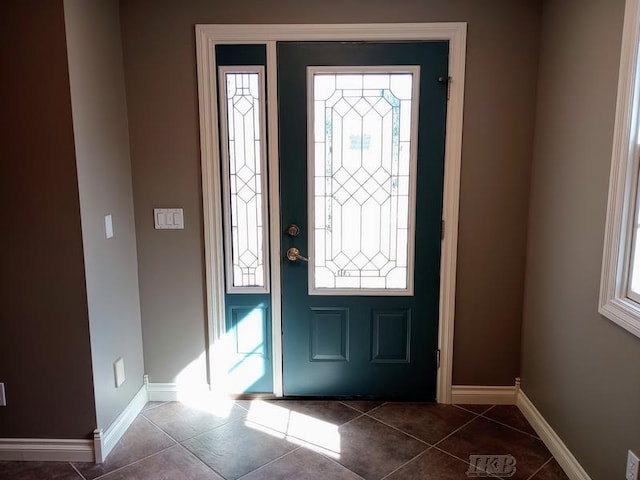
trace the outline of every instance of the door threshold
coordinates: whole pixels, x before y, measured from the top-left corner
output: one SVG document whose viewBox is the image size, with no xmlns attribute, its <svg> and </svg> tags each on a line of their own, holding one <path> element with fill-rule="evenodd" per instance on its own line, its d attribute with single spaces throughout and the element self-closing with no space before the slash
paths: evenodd
<svg viewBox="0 0 640 480">
<path fill-rule="evenodd" d="M 290 395 L 276 396 L 272 394 L 256 393 L 241 394 L 229 395 L 231 400 L 258 400 L 281 401 L 366 401 L 389 402 L 426 403 L 436 403 L 435 399 L 428 400 L 397 396 L 356 395 Z"/>
</svg>

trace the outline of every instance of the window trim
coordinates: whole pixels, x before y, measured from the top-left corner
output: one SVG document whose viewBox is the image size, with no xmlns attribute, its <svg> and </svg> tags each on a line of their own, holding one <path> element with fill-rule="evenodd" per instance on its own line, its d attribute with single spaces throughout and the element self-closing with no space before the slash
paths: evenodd
<svg viewBox="0 0 640 480">
<path fill-rule="evenodd" d="M 639 162 L 637 144 L 639 139 L 638 130 L 640 107 L 640 69 L 638 63 L 640 35 L 640 0 L 626 0 L 622 42 L 610 180 L 607 214 L 606 218 L 599 306 L 598 310 L 601 314 L 636 336 L 640 338 L 640 304 L 630 298 L 627 293 L 633 227 L 635 212 Z"/>
</svg>

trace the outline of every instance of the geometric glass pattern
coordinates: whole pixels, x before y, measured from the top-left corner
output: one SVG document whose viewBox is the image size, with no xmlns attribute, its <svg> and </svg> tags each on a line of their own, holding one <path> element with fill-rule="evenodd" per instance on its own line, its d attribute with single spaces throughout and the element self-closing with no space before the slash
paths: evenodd
<svg viewBox="0 0 640 480">
<path fill-rule="evenodd" d="M 367 290 L 388 294 L 408 289 L 413 262 L 412 240 L 414 211 L 415 158 L 414 117 L 417 113 L 417 72 L 399 72 L 369 71 L 341 73 L 312 70 L 312 113 L 313 159 L 310 183 L 313 227 L 312 278 L 314 291 L 329 290 L 332 295 L 341 290 L 353 294 L 366 294 Z"/>
<path fill-rule="evenodd" d="M 223 178 L 227 241 L 225 247 L 227 270 L 227 291 L 240 293 L 259 292 L 267 291 L 268 285 L 266 261 L 267 233 L 266 209 L 264 203 L 266 188 L 264 136 L 264 112 L 262 67 L 252 67 L 250 72 L 237 67 L 221 67 L 222 107 Z"/>
</svg>

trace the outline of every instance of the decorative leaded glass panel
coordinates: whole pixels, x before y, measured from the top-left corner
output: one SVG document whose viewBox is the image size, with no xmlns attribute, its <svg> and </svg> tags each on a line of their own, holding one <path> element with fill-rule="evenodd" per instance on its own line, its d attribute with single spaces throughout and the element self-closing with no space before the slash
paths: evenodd
<svg viewBox="0 0 640 480">
<path fill-rule="evenodd" d="M 311 89 L 310 136 L 314 144 L 310 151 L 310 219 L 313 226 L 311 293 L 350 294 L 411 294 L 413 274 L 413 229 L 415 210 L 415 160 L 417 149 L 414 127 L 417 122 L 417 90 L 419 69 L 415 66 L 399 73 L 398 67 L 383 67 L 387 71 L 365 67 L 360 71 L 342 72 L 334 67 L 332 72 L 323 67 L 309 67 Z"/>
<path fill-rule="evenodd" d="M 220 67 L 221 91 L 221 129 L 222 137 L 223 187 L 226 237 L 225 250 L 228 292 L 242 293 L 267 292 L 268 288 L 266 199 L 266 160 L 264 140 L 264 104 L 263 67 Z"/>
</svg>

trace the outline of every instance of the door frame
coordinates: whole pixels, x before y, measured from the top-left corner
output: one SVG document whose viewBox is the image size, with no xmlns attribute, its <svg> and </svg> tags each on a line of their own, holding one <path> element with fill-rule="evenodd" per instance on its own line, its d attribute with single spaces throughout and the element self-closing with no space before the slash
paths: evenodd
<svg viewBox="0 0 640 480">
<path fill-rule="evenodd" d="M 449 23 L 337 24 L 241 25 L 195 25 L 200 129 L 205 254 L 208 378 L 210 388 L 223 391 L 222 372 L 216 371 L 217 356 L 224 353 L 219 347 L 225 328 L 225 263 L 223 251 L 224 237 L 222 218 L 221 179 L 215 49 L 216 44 L 265 44 L 267 53 L 267 105 L 277 105 L 277 81 L 276 44 L 282 41 L 403 41 L 437 40 L 449 42 L 449 89 L 446 124 L 443 205 L 443 239 L 441 245 L 438 345 L 440 353 L 440 364 L 437 375 L 437 402 L 451 404 L 457 250 L 462 139 L 467 24 L 463 22 Z M 274 396 L 283 396 L 282 358 L 281 277 L 280 267 L 281 233 L 279 190 L 279 175 L 278 114 L 276 107 L 267 110 L 268 131 L 269 205 L 270 226 L 272 353 Z"/>
</svg>

